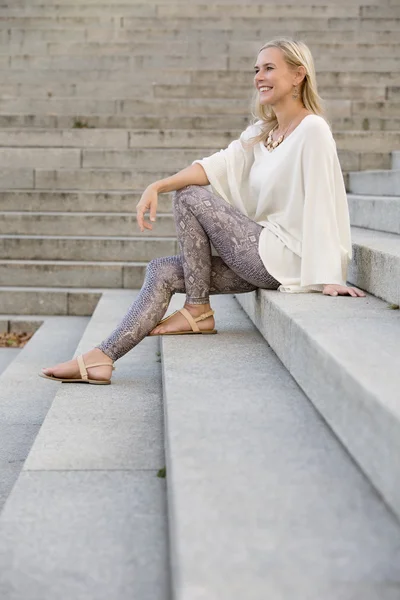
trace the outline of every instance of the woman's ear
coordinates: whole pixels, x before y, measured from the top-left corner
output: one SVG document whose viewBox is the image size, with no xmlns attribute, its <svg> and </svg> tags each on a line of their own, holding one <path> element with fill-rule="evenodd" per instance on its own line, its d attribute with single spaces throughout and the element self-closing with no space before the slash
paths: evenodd
<svg viewBox="0 0 400 600">
<path fill-rule="evenodd" d="M 299 65 L 301 66 L 297 67 L 296 78 L 296 85 L 299 85 L 304 79 L 307 73 L 305 68 L 303 65 Z"/>
</svg>

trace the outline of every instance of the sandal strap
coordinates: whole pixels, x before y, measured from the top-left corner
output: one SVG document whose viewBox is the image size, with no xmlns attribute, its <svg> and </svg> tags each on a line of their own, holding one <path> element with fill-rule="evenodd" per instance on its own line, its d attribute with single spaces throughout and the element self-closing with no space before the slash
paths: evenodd
<svg viewBox="0 0 400 600">
<path fill-rule="evenodd" d="M 82 379 L 87 380 L 89 378 L 87 370 L 88 368 L 100 366 L 112 366 L 112 370 L 115 370 L 115 368 L 112 364 L 103 362 L 104 363 L 93 363 L 86 365 L 85 364 L 83 359 L 83 355 L 78 355 L 77 360 L 81 376 Z"/>
<path fill-rule="evenodd" d="M 199 332 L 200 330 L 194 319 L 188 310 L 184 308 L 183 308 L 178 311 L 188 320 L 188 321 L 191 326 L 192 330 L 192 331 Z"/>
<path fill-rule="evenodd" d="M 194 319 L 196 322 L 204 319 L 214 315 L 215 311 L 211 309 L 210 311 L 203 313 L 199 316 Z"/>
<path fill-rule="evenodd" d="M 213 315 L 214 314 L 214 310 L 209 310 L 211 311 L 206 312 L 195 318 L 194 318 L 188 310 L 184 308 L 183 308 L 178 312 L 181 312 L 185 317 L 188 321 L 191 326 L 192 330 L 192 331 L 199 332 L 200 328 L 198 327 L 197 322 L 203 320 L 208 317 Z"/>
<path fill-rule="evenodd" d="M 77 358 L 78 366 L 79 366 L 80 374 L 82 379 L 86 380 L 88 379 L 88 375 L 86 367 L 83 359 L 83 355 L 79 355 Z"/>
<path fill-rule="evenodd" d="M 112 366 L 113 371 L 114 370 L 117 369 L 111 364 L 113 363 L 107 363 L 103 362 L 105 363 L 95 363 L 86 365 L 86 368 L 88 368 L 100 366 Z"/>
</svg>

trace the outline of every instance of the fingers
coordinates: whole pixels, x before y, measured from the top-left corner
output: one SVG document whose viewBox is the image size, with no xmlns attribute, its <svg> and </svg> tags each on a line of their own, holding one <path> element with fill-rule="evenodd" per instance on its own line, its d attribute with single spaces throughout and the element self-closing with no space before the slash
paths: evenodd
<svg viewBox="0 0 400 600">
<path fill-rule="evenodd" d="M 144 215 L 146 211 L 146 207 L 142 207 L 138 206 L 137 209 L 137 222 L 139 227 L 142 233 L 145 229 L 151 230 L 153 229 L 152 225 L 145 221 L 144 216 Z M 151 220 L 155 220 L 155 217 L 154 219 Z"/>
</svg>

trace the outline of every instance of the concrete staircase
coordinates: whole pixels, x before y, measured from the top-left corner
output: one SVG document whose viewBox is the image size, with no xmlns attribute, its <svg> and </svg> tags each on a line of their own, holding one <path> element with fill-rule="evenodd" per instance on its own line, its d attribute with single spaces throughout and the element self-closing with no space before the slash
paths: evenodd
<svg viewBox="0 0 400 600">
<path fill-rule="evenodd" d="M 319 86 L 333 129 L 347 185 L 350 172 L 391 168 L 391 151 L 400 147 L 400 68 L 399 47 L 400 13 L 397 3 L 381 0 L 337 4 L 329 0 L 310 3 L 221 2 L 217 4 L 164 2 L 113 2 L 65 0 L 17 0 L 10 5 L 0 5 L 0 167 L 0 313 L 26 314 L 91 315 L 101 292 L 110 288 L 138 288 L 143 281 L 144 267 L 151 258 L 177 253 L 169 194 L 160 197 L 159 219 L 153 232 L 140 233 L 135 221 L 135 208 L 145 186 L 190 164 L 194 160 L 227 146 L 248 124 L 253 60 L 262 42 L 277 35 L 290 35 L 308 42 L 315 56 Z"/>
<path fill-rule="evenodd" d="M 399 361 L 400 247 L 399 138 L 398 83 L 399 11 L 395 1 L 339 4 L 317 0 L 312 5 L 220 2 L 216 5 L 163 3 L 100 4 L 100 0 L 18 0 L 0 10 L 0 43 L 3 47 L 0 147 L 2 187 L 0 191 L 0 327 L 17 327 L 27 320 L 41 325 L 29 343 L 0 374 L 0 600 L 244 600 L 398 600 L 400 596 L 400 388 Z M 270 291 L 212 298 L 219 335 L 148 338 L 118 362 L 112 387 L 59 385 L 37 378 L 40 367 L 67 359 L 92 347 L 108 335 L 134 298 L 149 258 L 177 253 L 168 194 L 160 196 L 157 230 L 141 236 L 133 216 L 144 185 L 225 146 L 246 126 L 253 56 L 261 42 L 282 32 L 307 40 L 316 55 L 321 92 L 326 98 L 348 190 L 354 252 L 348 282 L 367 291 L 367 298 L 282 294 Z M 181 306 L 184 297 L 175 296 L 168 313 Z M 167 478 L 156 477 L 166 464 Z"/>
</svg>

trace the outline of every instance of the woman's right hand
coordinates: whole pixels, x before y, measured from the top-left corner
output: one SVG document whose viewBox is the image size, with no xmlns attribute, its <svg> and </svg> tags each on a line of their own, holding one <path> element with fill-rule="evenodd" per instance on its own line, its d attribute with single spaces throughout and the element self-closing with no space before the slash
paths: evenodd
<svg viewBox="0 0 400 600">
<path fill-rule="evenodd" d="M 142 195 L 140 200 L 137 206 L 137 222 L 142 233 L 146 229 L 152 230 L 152 225 L 145 220 L 145 213 L 149 211 L 150 213 L 150 221 L 155 221 L 158 202 L 158 192 L 156 188 L 151 185 L 149 185 L 145 190 Z"/>
</svg>

